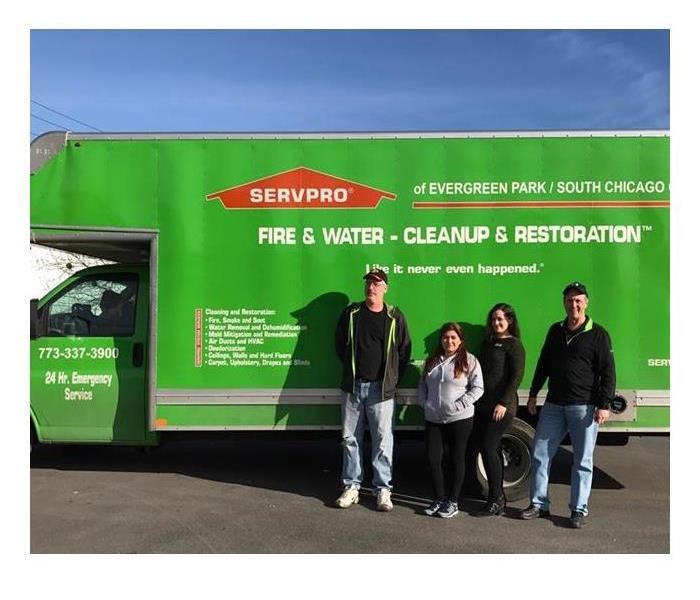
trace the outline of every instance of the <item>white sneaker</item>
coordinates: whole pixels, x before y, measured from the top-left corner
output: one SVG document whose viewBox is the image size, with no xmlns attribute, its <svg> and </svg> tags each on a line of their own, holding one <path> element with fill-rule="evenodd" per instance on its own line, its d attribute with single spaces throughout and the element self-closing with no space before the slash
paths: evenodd
<svg viewBox="0 0 700 600">
<path fill-rule="evenodd" d="M 359 490 L 350 486 L 346 486 L 340 496 L 336 499 L 335 506 L 341 508 L 349 508 L 353 504 L 358 503 L 359 499 Z"/>
<path fill-rule="evenodd" d="M 391 501 L 391 492 L 387 489 L 383 488 L 379 490 L 377 498 L 377 502 L 376 506 L 377 510 L 385 512 L 393 510 L 393 505 Z"/>
</svg>

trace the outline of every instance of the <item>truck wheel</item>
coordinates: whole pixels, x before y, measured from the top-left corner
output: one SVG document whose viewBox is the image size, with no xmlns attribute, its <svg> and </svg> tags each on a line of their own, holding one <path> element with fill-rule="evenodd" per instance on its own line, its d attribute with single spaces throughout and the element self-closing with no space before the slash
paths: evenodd
<svg viewBox="0 0 700 600">
<path fill-rule="evenodd" d="M 532 461 L 531 449 L 535 431 L 531 426 L 515 417 L 503 436 L 501 445 L 504 465 L 503 474 L 503 486 L 507 501 L 512 502 L 528 497 L 529 493 L 530 474 Z M 481 486 L 483 495 L 488 496 L 488 482 L 482 458 L 479 453 L 477 464 L 477 478 Z"/>
<path fill-rule="evenodd" d="M 39 444 L 38 437 L 31 419 L 30 420 L 30 453 L 35 447 L 35 446 Z"/>
</svg>

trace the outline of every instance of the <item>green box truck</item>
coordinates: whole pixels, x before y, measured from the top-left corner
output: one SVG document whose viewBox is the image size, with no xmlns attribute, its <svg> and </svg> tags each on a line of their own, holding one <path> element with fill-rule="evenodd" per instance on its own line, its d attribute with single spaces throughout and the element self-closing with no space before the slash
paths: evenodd
<svg viewBox="0 0 700 600">
<path fill-rule="evenodd" d="M 31 242 L 117 261 L 78 272 L 31 305 L 31 432 L 36 442 L 154 445 L 163 432 L 195 430 L 331 430 L 340 428 L 340 365 L 333 351 L 333 332 L 342 307 L 362 297 L 362 274 L 374 267 L 389 273 L 388 302 L 398 305 L 406 316 L 413 341 L 412 362 L 397 395 L 396 430 L 422 428 L 423 417 L 415 392 L 421 364 L 436 343 L 439 328 L 446 320 L 463 322 L 471 351 L 478 352 L 488 309 L 497 302 L 508 302 L 517 309 L 528 359 L 520 396 L 521 408 L 548 325 L 564 316 L 560 290 L 571 280 L 583 280 L 590 293 L 589 314 L 610 331 L 616 356 L 618 396 L 613 416 L 600 435 L 669 432 L 669 135 L 663 131 L 572 131 L 564 132 L 378 133 L 364 134 L 121 134 L 49 133 L 31 143 Z M 512 499 L 526 490 L 532 424 L 523 410 L 504 440 L 507 491 Z"/>
</svg>

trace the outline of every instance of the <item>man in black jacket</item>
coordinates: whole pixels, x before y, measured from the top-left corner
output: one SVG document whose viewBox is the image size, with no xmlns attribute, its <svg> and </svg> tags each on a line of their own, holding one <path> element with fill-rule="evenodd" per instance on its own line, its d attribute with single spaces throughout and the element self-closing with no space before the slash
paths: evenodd
<svg viewBox="0 0 700 600">
<path fill-rule="evenodd" d="M 336 330 L 335 340 L 336 352 L 342 363 L 343 370 L 341 388 L 344 393 L 342 412 L 342 435 L 343 457 L 342 479 L 344 490 L 334 504 L 340 508 L 347 508 L 358 502 L 362 475 L 362 449 L 366 417 L 372 440 L 373 487 L 377 496 L 377 510 L 388 511 L 392 509 L 391 496 L 394 396 L 397 383 L 403 374 L 410 359 L 411 341 L 404 316 L 398 308 L 384 303 L 384 296 L 388 289 L 388 277 L 382 269 L 373 269 L 364 275 L 365 285 L 365 301 L 348 306 L 341 315 Z"/>
<path fill-rule="evenodd" d="M 549 515 L 548 481 L 550 464 L 564 436 L 569 432 L 574 457 L 571 471 L 570 524 L 571 528 L 580 528 L 585 524 L 593 473 L 593 454 L 599 425 L 608 420 L 610 403 L 614 396 L 615 384 L 615 367 L 610 337 L 606 330 L 586 315 L 588 296 L 586 288 L 581 282 L 572 282 L 563 290 L 566 319 L 551 326 L 544 343 L 532 381 L 527 407 L 530 414 L 536 415 L 537 396 L 546 379 L 550 379 L 545 403 L 540 413 L 533 446 L 533 461 L 531 479 L 531 504 L 519 514 L 522 519 L 530 519 Z"/>
</svg>

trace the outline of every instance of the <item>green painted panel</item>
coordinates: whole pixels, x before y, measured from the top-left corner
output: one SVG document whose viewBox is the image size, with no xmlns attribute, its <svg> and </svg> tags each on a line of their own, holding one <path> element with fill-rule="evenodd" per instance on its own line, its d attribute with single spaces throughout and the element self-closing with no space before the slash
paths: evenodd
<svg viewBox="0 0 700 600">
<path fill-rule="evenodd" d="M 157 405 L 157 418 L 166 420 L 165 427 L 221 427 L 228 426 L 289 427 L 340 427 L 340 405 Z M 608 427 L 651 428 L 669 428 L 669 407 L 637 407 L 637 420 L 632 422 L 611 421 Z M 424 422 L 423 410 L 419 406 L 409 405 L 396 406 L 395 426 L 423 426 Z"/>
<path fill-rule="evenodd" d="M 340 423 L 340 405 L 335 405 L 157 405 L 157 420 L 165 420 L 166 427 L 218 427 L 229 426 L 270 427 L 275 426 L 283 428 L 305 426 L 311 427 L 336 426 Z"/>
<path fill-rule="evenodd" d="M 609 427 L 649 428 L 670 428 L 670 407 L 663 407 L 645 406 L 636 408 L 636 421 L 615 421 L 609 422 Z M 601 430 L 602 432 L 605 428 L 605 425 Z"/>
<path fill-rule="evenodd" d="M 339 427 L 341 414 L 340 405 L 157 405 L 157 419 L 165 419 L 168 427 L 197 426 L 222 427 L 226 426 L 295 427 Z M 414 426 L 423 426 L 423 410 L 415 406 L 397 406 L 395 425 Z"/>
</svg>

